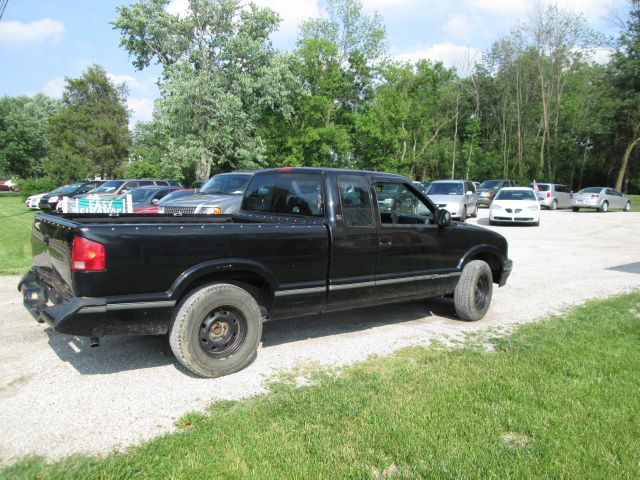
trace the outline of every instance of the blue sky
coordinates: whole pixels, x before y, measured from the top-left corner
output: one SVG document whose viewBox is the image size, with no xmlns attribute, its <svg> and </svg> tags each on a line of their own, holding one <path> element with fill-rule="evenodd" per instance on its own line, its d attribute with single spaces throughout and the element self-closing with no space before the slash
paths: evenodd
<svg viewBox="0 0 640 480">
<path fill-rule="evenodd" d="M 92 63 L 100 63 L 116 82 L 126 82 L 129 89 L 128 105 L 132 112 L 132 122 L 150 119 L 154 100 L 158 93 L 155 83 L 159 70 L 155 68 L 139 71 L 134 70 L 126 51 L 118 47 L 119 34 L 107 23 L 116 17 L 116 5 L 129 2 L 105 0 L 9 0 L 0 25 L 0 95 L 30 95 L 40 92 L 60 97 L 65 76 L 77 77 Z M 380 12 L 387 30 L 388 56 L 404 60 L 427 58 L 444 61 L 448 65 L 464 69 L 470 59 L 476 58 L 497 39 L 507 34 L 515 23 L 526 19 L 534 2 L 526 0 L 470 0 L 448 1 L 416 0 L 362 0 L 367 13 Z M 294 47 L 300 22 L 305 19 L 320 16 L 322 2 L 318 0 L 254 0 L 258 4 L 271 7 L 284 19 L 280 29 L 273 37 L 274 46 L 283 50 Z M 622 16 L 627 8 L 625 0 L 558 0 L 557 5 L 583 14 L 592 28 L 609 35 L 617 35 L 617 28 L 611 20 L 611 10 Z M 179 12 L 185 9 L 186 0 L 173 0 L 169 10 Z M 540 0 L 544 6 L 554 0 Z M 603 50 L 598 56 L 607 55 Z"/>
</svg>

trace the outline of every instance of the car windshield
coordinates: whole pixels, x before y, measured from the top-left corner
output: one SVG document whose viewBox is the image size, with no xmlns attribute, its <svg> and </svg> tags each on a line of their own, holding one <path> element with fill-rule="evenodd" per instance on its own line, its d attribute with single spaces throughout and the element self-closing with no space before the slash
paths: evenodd
<svg viewBox="0 0 640 480">
<path fill-rule="evenodd" d="M 159 203 L 159 205 L 162 205 L 175 199 L 193 195 L 195 194 L 195 190 L 193 189 L 189 189 L 191 190 L 180 190 L 172 192 L 167 195 L 163 197 Z"/>
<path fill-rule="evenodd" d="M 548 184 L 530 184 L 531 188 L 533 188 L 537 187 L 538 191 L 549 191 L 550 187 L 550 185 Z"/>
<path fill-rule="evenodd" d="M 581 190 L 577 193 L 600 193 L 600 192 L 602 189 L 602 187 L 589 187 Z"/>
<path fill-rule="evenodd" d="M 137 188 L 130 191 L 119 196 L 118 199 L 123 198 L 130 194 L 133 202 L 142 202 L 150 198 L 158 192 L 158 189 Z"/>
<path fill-rule="evenodd" d="M 208 194 L 219 194 L 242 195 L 251 177 L 250 175 L 216 175 L 209 180 L 200 190 L 199 193 Z"/>
<path fill-rule="evenodd" d="M 535 193 L 531 190 L 500 190 L 496 196 L 495 200 L 536 200 Z"/>
<path fill-rule="evenodd" d="M 118 181 L 114 180 L 112 181 L 108 181 L 92 191 L 92 193 L 114 193 L 119 187 L 123 185 L 124 181 Z"/>
<path fill-rule="evenodd" d="M 428 189 L 427 192 L 428 195 L 463 195 L 463 190 L 461 182 L 440 182 L 438 183 L 432 183 Z"/>
<path fill-rule="evenodd" d="M 79 183 L 75 184 L 71 184 L 60 187 L 51 192 L 53 194 L 66 194 L 73 193 L 76 189 L 80 187 L 82 185 Z"/>
<path fill-rule="evenodd" d="M 480 184 L 478 188 L 482 188 L 491 189 L 497 188 L 500 185 L 501 181 L 499 180 L 485 180 Z"/>
</svg>

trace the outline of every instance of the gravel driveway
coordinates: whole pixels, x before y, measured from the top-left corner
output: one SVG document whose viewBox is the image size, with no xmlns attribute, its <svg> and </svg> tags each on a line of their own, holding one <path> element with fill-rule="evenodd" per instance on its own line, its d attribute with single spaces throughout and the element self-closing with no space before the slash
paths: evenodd
<svg viewBox="0 0 640 480">
<path fill-rule="evenodd" d="M 35 322 L 22 307 L 21 298 L 16 289 L 19 277 L 0 277 L 0 300 L 4 313 L 0 328 L 0 462 L 6 463 L 26 454 L 37 454 L 53 460 L 76 452 L 105 453 L 172 430 L 174 420 L 186 412 L 201 409 L 216 399 L 237 399 L 262 393 L 265 381 L 281 370 L 310 365 L 343 365 L 410 345 L 427 344 L 433 339 L 457 338 L 468 332 L 490 328 L 504 328 L 531 321 L 591 298 L 610 296 L 640 288 L 640 213 L 604 213 L 558 211 L 542 211 L 540 227 L 491 227 L 508 238 L 514 269 L 506 287 L 494 290 L 493 305 L 485 319 L 476 323 L 457 321 L 450 300 L 433 300 L 266 324 L 257 360 L 244 371 L 218 379 L 196 379 L 177 365 L 165 337 L 107 337 L 102 339 L 100 348 L 90 349 L 88 340 L 57 334 Z M 482 209 L 476 223 L 487 226 L 488 209 Z"/>
</svg>

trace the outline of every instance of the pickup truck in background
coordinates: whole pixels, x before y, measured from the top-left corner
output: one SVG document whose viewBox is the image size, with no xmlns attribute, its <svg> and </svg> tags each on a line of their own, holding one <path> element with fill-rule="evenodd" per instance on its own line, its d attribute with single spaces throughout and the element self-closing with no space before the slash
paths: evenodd
<svg viewBox="0 0 640 480">
<path fill-rule="evenodd" d="M 451 221 L 450 212 L 439 209 L 407 179 L 398 175 L 348 170 L 300 168 L 285 168 L 256 172 L 250 180 L 242 201 L 242 208 L 237 214 L 203 216 L 38 214 L 34 219 L 32 241 L 34 264 L 19 283 L 27 310 L 40 322 L 47 322 L 59 333 L 91 337 L 91 345 L 97 345 L 101 336 L 113 334 L 168 334 L 170 345 L 179 362 L 198 375 L 213 378 L 243 369 L 255 357 L 261 337 L 263 321 L 314 314 L 452 294 L 455 311 L 462 320 L 480 320 L 489 309 L 494 284 L 505 285 L 512 267 L 504 237 L 484 228 Z"/>
</svg>

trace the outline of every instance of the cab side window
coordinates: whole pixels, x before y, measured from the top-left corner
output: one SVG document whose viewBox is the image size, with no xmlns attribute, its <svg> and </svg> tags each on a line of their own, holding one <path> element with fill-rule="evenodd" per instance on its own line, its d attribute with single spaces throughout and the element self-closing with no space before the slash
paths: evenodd
<svg viewBox="0 0 640 480">
<path fill-rule="evenodd" d="M 343 218 L 346 225 L 352 227 L 373 227 L 374 221 L 368 181 L 365 177 L 352 175 L 338 175 L 337 179 Z"/>
<path fill-rule="evenodd" d="M 268 173 L 254 176 L 248 186 L 243 201 L 242 210 L 263 213 L 323 217 L 324 211 L 321 178 L 320 174 L 294 173 Z"/>
<path fill-rule="evenodd" d="M 376 191 L 378 206 L 380 214 L 380 221 L 383 227 L 398 224 L 423 224 L 428 223 L 433 218 L 432 213 L 427 206 L 420 198 L 403 183 L 383 182 L 378 182 L 376 185 Z"/>
</svg>

